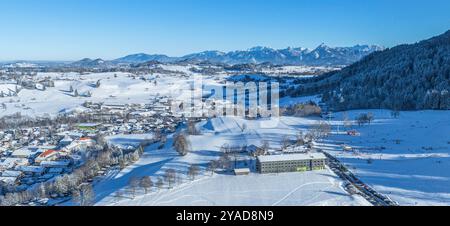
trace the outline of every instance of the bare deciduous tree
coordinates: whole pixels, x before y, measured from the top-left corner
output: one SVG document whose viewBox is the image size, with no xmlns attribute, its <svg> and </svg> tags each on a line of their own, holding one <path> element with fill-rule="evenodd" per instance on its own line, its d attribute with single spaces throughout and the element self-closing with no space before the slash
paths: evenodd
<svg viewBox="0 0 450 226">
<path fill-rule="evenodd" d="M 319 139 L 323 138 L 327 136 L 331 133 L 331 125 L 323 121 L 322 121 L 317 124 L 313 125 L 310 131 L 310 135 L 311 135 L 313 140 Z"/>
<path fill-rule="evenodd" d="M 305 143 L 305 141 L 304 136 L 302 131 L 301 131 L 297 133 L 296 140 L 296 144 L 299 145 L 304 145 Z"/>
<path fill-rule="evenodd" d="M 211 175 L 213 175 L 215 171 L 218 167 L 218 165 L 219 165 L 217 161 L 213 160 L 211 160 L 208 165 L 208 171 L 212 172 L 211 173 Z"/>
<path fill-rule="evenodd" d="M 289 137 L 287 136 L 283 136 L 282 141 L 282 148 L 284 151 L 287 147 L 288 148 L 291 143 L 291 141 Z"/>
<path fill-rule="evenodd" d="M 230 169 L 232 164 L 231 163 L 231 159 L 229 155 L 230 154 L 224 153 L 223 153 L 219 160 L 219 164 L 221 168 L 228 170 Z"/>
<path fill-rule="evenodd" d="M 268 153 L 270 149 L 270 145 L 269 141 L 265 140 L 263 140 L 262 143 L 261 148 L 264 152 L 264 154 Z"/>
<path fill-rule="evenodd" d="M 93 205 L 94 197 L 95 197 L 94 192 L 92 185 L 88 184 L 83 184 L 79 190 L 77 189 L 72 192 L 72 195 L 74 202 L 78 203 L 81 206 L 88 206 Z"/>
<path fill-rule="evenodd" d="M 164 184 L 163 179 L 159 178 L 158 179 L 156 183 L 156 186 L 159 190 L 162 189 L 162 188 Z"/>
<path fill-rule="evenodd" d="M 116 191 L 114 195 L 115 201 L 116 202 L 120 202 L 123 197 L 123 192 L 119 190 L 120 191 Z"/>
<path fill-rule="evenodd" d="M 191 120 L 189 120 L 188 123 L 188 131 L 189 135 L 200 135 L 200 131 L 196 128 L 195 122 Z"/>
<path fill-rule="evenodd" d="M 400 111 L 396 110 L 392 110 L 391 113 L 391 117 L 396 118 L 398 118 L 400 115 Z"/>
<path fill-rule="evenodd" d="M 345 128 L 350 129 L 352 128 L 353 124 L 353 123 L 349 118 L 348 113 L 344 112 L 346 113 L 343 113 L 343 120 L 344 124 L 343 122 Z"/>
<path fill-rule="evenodd" d="M 195 180 L 195 177 L 199 174 L 200 168 L 196 165 L 192 165 L 189 167 L 188 174 L 191 179 L 191 180 Z"/>
<path fill-rule="evenodd" d="M 131 194 L 133 197 L 134 199 L 135 197 L 137 188 L 138 188 L 140 183 L 138 178 L 134 177 L 131 177 L 128 183 L 129 183 L 130 190 Z"/>
<path fill-rule="evenodd" d="M 174 137 L 173 146 L 178 153 L 183 156 L 187 155 L 189 151 L 189 143 L 185 135 L 183 134 L 178 134 Z"/>
<path fill-rule="evenodd" d="M 140 186 L 144 189 L 145 193 L 146 194 L 147 194 L 149 190 L 153 187 L 153 182 L 150 177 L 151 176 L 145 176 L 141 179 L 140 184 Z"/>
<path fill-rule="evenodd" d="M 172 189 L 174 182 L 175 184 L 176 178 L 176 171 L 173 169 L 167 169 L 165 172 L 164 176 L 164 180 L 168 183 L 170 189 L 171 187 Z"/>
</svg>

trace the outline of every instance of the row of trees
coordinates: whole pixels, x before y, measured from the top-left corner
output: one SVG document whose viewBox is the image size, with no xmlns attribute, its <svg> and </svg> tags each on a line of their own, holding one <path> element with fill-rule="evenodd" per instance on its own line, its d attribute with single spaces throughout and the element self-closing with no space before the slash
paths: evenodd
<svg viewBox="0 0 450 226">
<path fill-rule="evenodd" d="M 322 112 L 322 110 L 317 104 L 313 102 L 308 102 L 310 103 L 302 104 L 298 104 L 283 108 L 280 109 L 280 113 L 283 115 L 299 117 L 317 116 L 321 116 Z"/>
<path fill-rule="evenodd" d="M 359 115 L 356 119 L 357 124 L 360 126 L 361 126 L 365 124 L 370 124 L 372 123 L 374 119 L 374 115 L 373 114 L 369 112 L 370 113 L 363 113 Z"/>
<path fill-rule="evenodd" d="M 175 186 L 177 182 L 181 183 L 181 175 L 178 174 L 176 170 L 172 169 L 166 169 L 162 177 L 158 177 L 155 181 L 149 176 L 137 177 L 131 177 L 128 182 L 128 191 L 134 200 L 140 188 L 144 191 L 144 194 L 149 194 L 153 188 L 157 188 L 157 190 L 161 190 L 167 183 L 167 188 L 171 189 Z M 200 173 L 200 167 L 196 165 L 190 165 L 188 169 L 187 174 L 190 180 L 194 181 Z M 120 201 L 121 197 L 125 195 L 122 191 L 118 191 L 115 195 L 118 200 L 116 201 Z"/>
<path fill-rule="evenodd" d="M 60 114 L 54 117 L 52 117 L 49 115 L 41 117 L 37 117 L 33 118 L 23 115 L 19 112 L 13 114 L 8 116 L 4 116 L 0 118 L 0 129 L 21 128 L 40 127 L 51 126 L 56 128 L 58 125 L 65 124 L 71 125 L 81 123 L 91 122 L 106 123 L 112 123 L 114 118 L 126 118 L 126 116 L 118 113 L 112 114 L 108 117 L 98 117 L 92 114 L 88 113 L 77 113 L 76 115 Z"/>
</svg>

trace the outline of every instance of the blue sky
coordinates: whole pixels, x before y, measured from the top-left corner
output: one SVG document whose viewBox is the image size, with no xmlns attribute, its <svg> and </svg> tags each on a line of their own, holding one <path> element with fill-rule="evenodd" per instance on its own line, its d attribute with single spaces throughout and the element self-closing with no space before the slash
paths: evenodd
<svg viewBox="0 0 450 226">
<path fill-rule="evenodd" d="M 177 56 L 204 50 L 219 50 L 226 51 L 249 48 L 255 46 L 267 46 L 275 48 L 284 48 L 289 46 L 314 48 L 323 42 L 331 46 L 348 46 L 358 44 L 377 44 L 389 47 L 402 43 L 410 43 L 442 33 L 450 28 L 450 1 L 446 0 L 284 0 L 63 0 L 0 0 L 0 60 L 77 60 L 85 57 L 111 59 L 134 53 L 159 53 Z"/>
</svg>

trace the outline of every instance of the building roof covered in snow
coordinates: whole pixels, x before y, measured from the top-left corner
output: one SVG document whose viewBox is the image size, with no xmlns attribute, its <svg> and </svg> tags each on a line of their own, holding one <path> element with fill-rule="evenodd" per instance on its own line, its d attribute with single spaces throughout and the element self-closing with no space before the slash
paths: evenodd
<svg viewBox="0 0 450 226">
<path fill-rule="evenodd" d="M 21 171 L 25 173 L 38 173 L 36 174 L 43 173 L 45 170 L 46 169 L 40 166 L 20 166 L 16 168 L 18 169 L 17 170 Z"/>
<path fill-rule="evenodd" d="M 17 165 L 24 165 L 28 164 L 28 160 L 23 158 L 8 158 L 0 160 L 0 168 L 7 169 L 14 167 Z"/>
<path fill-rule="evenodd" d="M 12 184 L 16 182 L 17 181 L 17 177 L 1 177 L 0 175 L 0 181 L 5 183 L 8 184 Z"/>
<path fill-rule="evenodd" d="M 5 170 L 7 171 L 3 171 L 1 174 L 2 177 L 16 177 L 16 178 L 22 175 L 22 172 L 21 171 L 9 170 Z"/>
<path fill-rule="evenodd" d="M 46 167 L 66 167 L 70 165 L 70 161 L 68 160 L 61 160 L 59 161 L 44 161 L 40 163 L 41 166 Z"/>
<path fill-rule="evenodd" d="M 18 157 L 27 158 L 38 154 L 44 151 L 38 148 L 22 148 L 13 152 L 12 155 L 14 157 Z"/>
<path fill-rule="evenodd" d="M 303 153 L 299 154 L 290 154 L 274 155 L 260 156 L 258 157 L 258 161 L 263 162 L 273 162 L 292 161 L 308 160 L 319 159 L 326 159 L 325 155 L 321 153 Z"/>
</svg>

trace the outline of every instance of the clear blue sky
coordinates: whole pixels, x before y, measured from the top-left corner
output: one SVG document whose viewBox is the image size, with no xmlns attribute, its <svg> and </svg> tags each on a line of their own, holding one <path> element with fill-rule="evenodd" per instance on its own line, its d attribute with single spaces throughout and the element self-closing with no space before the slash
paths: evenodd
<svg viewBox="0 0 450 226">
<path fill-rule="evenodd" d="M 304 47 L 313 48 L 323 42 L 331 46 L 348 46 L 356 44 L 377 44 L 389 47 L 401 43 L 410 43 L 442 33 L 450 28 L 450 1 L 446 0 L 284 0 L 63 0 L 0 0 L 0 60 L 77 60 L 85 57 L 111 59 L 134 53 L 159 53 L 177 56 L 204 50 L 218 50 L 227 51 L 248 48 L 261 45 L 275 48 L 296 47 Z"/>
</svg>

